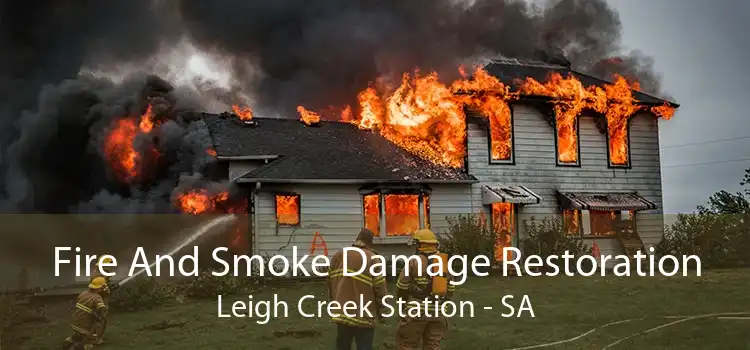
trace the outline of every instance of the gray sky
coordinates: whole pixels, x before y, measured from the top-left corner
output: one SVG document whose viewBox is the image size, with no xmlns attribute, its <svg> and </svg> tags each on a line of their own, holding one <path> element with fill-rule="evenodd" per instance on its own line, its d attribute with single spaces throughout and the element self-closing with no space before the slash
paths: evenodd
<svg viewBox="0 0 750 350">
<path fill-rule="evenodd" d="M 711 194 L 722 189 L 736 193 L 745 168 L 750 167 L 750 160 L 731 162 L 724 161 L 750 158 L 750 116 L 747 111 L 750 100 L 750 73 L 746 67 L 750 62 L 750 0 L 608 0 L 619 11 L 623 27 L 623 44 L 630 49 L 638 49 L 655 59 L 655 69 L 663 75 L 663 89 L 682 105 L 671 121 L 660 120 L 660 135 L 665 214 L 695 210 L 696 205 L 705 203 Z M 691 145 L 687 144 L 742 137 L 741 139 Z M 713 163 L 701 165 L 678 166 L 697 163 Z"/>
</svg>

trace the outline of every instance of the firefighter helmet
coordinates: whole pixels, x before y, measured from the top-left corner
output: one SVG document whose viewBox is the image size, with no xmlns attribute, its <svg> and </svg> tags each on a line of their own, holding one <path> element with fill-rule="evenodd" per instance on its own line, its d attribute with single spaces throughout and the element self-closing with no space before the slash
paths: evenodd
<svg viewBox="0 0 750 350">
<path fill-rule="evenodd" d="M 99 266 L 103 264 L 111 264 L 114 262 L 111 256 L 106 254 L 104 256 L 103 254 L 99 260 L 98 259 L 97 266 Z"/>
<path fill-rule="evenodd" d="M 434 233 L 429 229 L 420 229 L 415 231 L 412 235 L 412 239 L 417 243 L 430 244 L 437 244 L 439 243 Z"/>
<path fill-rule="evenodd" d="M 103 277 L 95 277 L 91 282 L 88 287 L 91 289 L 93 289 L 97 290 L 102 288 L 106 286 L 107 283 L 105 278 Z"/>
</svg>

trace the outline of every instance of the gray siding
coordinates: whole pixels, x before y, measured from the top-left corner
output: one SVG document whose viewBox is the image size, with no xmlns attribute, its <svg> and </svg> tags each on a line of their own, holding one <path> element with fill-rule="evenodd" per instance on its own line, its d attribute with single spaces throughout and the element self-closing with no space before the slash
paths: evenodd
<svg viewBox="0 0 750 350">
<path fill-rule="evenodd" d="M 518 213 L 519 230 L 522 230 L 524 220 L 550 215 L 559 215 L 555 191 L 636 191 L 642 196 L 662 207 L 662 194 L 657 120 L 651 115 L 643 114 L 634 116 L 630 122 L 631 169 L 608 169 L 606 136 L 598 131 L 591 117 L 580 117 L 580 167 L 556 167 L 555 130 L 535 108 L 515 105 L 514 109 L 515 165 L 489 164 L 488 135 L 484 127 L 474 124 L 469 125 L 468 138 L 469 171 L 482 182 L 473 186 L 473 206 L 477 212 L 481 207 L 481 186 L 489 184 L 515 184 L 524 185 L 543 198 L 541 204 L 521 206 Z M 636 215 L 639 232 L 646 246 L 657 244 L 663 235 L 663 220 L 660 209 L 648 212 L 640 212 Z M 621 253 L 619 245 L 613 239 L 598 239 L 597 243 L 603 254 Z"/>
<path fill-rule="evenodd" d="M 300 254 L 310 254 L 315 232 L 319 232 L 325 241 L 328 248 L 328 255 L 331 256 L 343 248 L 352 244 L 358 232 L 363 226 L 363 209 L 362 196 L 358 193 L 359 185 L 318 185 L 298 184 L 296 185 L 274 186 L 272 190 L 260 191 L 256 197 L 256 241 L 254 254 L 282 255 L 291 258 L 295 245 Z M 471 193 L 469 185 L 435 185 L 430 198 L 430 220 L 432 228 L 439 233 L 447 230 L 446 217 L 471 212 Z M 300 206 L 301 223 L 299 227 L 286 227 L 277 225 L 275 214 L 274 191 L 283 192 L 292 192 L 300 194 L 301 201 Z M 378 249 L 382 255 L 410 253 L 411 249 L 401 244 L 378 245 Z M 323 254 L 318 249 L 315 254 Z"/>
</svg>

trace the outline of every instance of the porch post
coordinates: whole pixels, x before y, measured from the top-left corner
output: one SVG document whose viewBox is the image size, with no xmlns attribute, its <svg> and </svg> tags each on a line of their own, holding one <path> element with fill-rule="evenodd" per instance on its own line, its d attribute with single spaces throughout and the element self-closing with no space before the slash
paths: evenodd
<svg viewBox="0 0 750 350">
<path fill-rule="evenodd" d="M 425 210 L 425 206 L 423 194 L 419 194 L 418 197 L 419 227 L 421 229 L 427 228 L 425 226 L 425 216 L 424 218 Z"/>
<path fill-rule="evenodd" d="M 379 202 L 380 200 L 379 206 L 380 210 L 379 231 L 379 236 L 381 237 L 385 237 L 387 236 L 386 225 L 386 217 L 385 198 L 385 194 L 379 193 Z"/>
</svg>

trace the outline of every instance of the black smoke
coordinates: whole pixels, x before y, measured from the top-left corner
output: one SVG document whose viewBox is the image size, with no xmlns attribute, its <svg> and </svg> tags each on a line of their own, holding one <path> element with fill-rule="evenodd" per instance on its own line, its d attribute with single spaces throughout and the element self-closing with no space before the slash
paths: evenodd
<svg viewBox="0 0 750 350">
<path fill-rule="evenodd" d="M 294 115 L 297 104 L 316 109 L 352 103 L 357 93 L 377 78 L 415 70 L 435 70 L 449 78 L 466 59 L 498 55 L 527 59 L 540 59 L 539 52 L 564 54 L 574 68 L 605 76 L 617 73 L 640 79 L 645 90 L 658 91 L 659 79 L 649 58 L 640 53 L 623 53 L 619 44 L 621 27 L 617 13 L 603 0 L 554 0 L 530 5 L 525 1 L 503 0 L 338 0 L 316 1 L 288 0 L 182 0 L 178 1 L 134 0 L 113 2 L 49 0 L 29 2 L 0 0 L 0 191 L 0 210 L 7 212 L 167 212 L 174 209 L 169 202 L 185 174 L 199 174 L 212 163 L 205 151 L 211 144 L 204 124 L 181 119 L 180 111 L 201 105 L 164 78 L 136 74 L 118 82 L 79 74 L 83 68 L 136 66 L 187 36 L 199 48 L 232 57 L 234 82 L 256 98 L 256 108 Z M 161 156 L 137 181 L 123 182 L 111 166 L 102 147 L 116 120 L 142 114 L 150 100 L 158 107 L 162 125 L 147 135 L 138 135 L 138 150 L 145 153 L 155 148 Z"/>
</svg>

